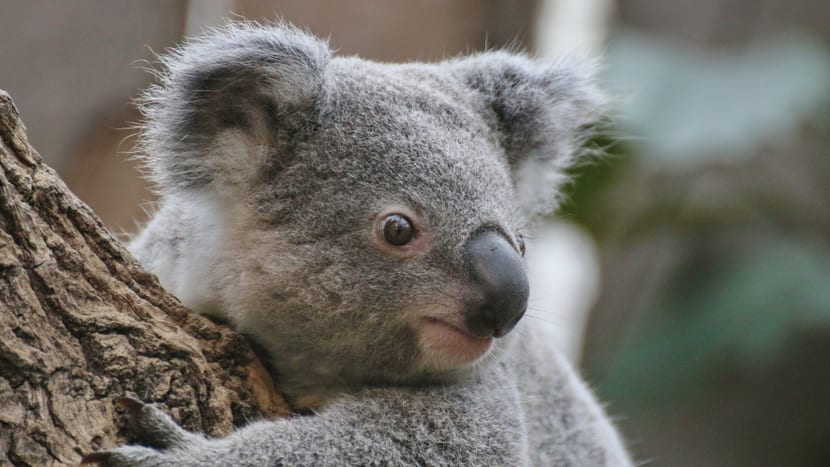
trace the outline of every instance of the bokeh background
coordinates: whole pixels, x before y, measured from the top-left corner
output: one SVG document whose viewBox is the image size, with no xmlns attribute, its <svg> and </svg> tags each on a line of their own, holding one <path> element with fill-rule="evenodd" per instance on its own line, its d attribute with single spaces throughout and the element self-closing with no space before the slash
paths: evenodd
<svg viewBox="0 0 830 467">
<path fill-rule="evenodd" d="M 578 168 L 559 217 L 540 226 L 529 248 L 534 288 L 529 320 L 546 309 L 558 317 L 545 323 L 561 329 L 561 345 L 606 402 L 638 460 L 657 466 L 830 466 L 830 3 L 826 0 L 428 0 L 344 1 L 288 0 L 4 1 L 0 2 L 0 88 L 11 93 L 27 125 L 31 141 L 78 195 L 91 205 L 115 232 L 133 233 L 154 198 L 128 156 L 134 142 L 129 127 L 140 119 L 130 100 L 152 81 L 153 56 L 181 39 L 233 16 L 264 20 L 281 17 L 330 40 L 341 52 L 384 61 L 433 60 L 490 47 L 518 45 L 543 57 L 572 54 L 605 56 L 605 85 L 616 97 L 613 122 L 592 144 L 609 156 Z"/>
</svg>

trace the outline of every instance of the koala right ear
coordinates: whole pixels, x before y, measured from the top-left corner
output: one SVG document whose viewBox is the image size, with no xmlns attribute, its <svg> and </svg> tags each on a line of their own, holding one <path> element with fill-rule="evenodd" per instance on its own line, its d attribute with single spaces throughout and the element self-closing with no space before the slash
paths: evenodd
<svg viewBox="0 0 830 467">
<path fill-rule="evenodd" d="M 326 97 L 325 70 L 332 54 L 326 43 L 291 26 L 281 25 L 266 28 L 241 22 L 229 25 L 187 42 L 162 59 L 163 69 L 159 74 L 160 80 L 138 100 L 145 120 L 141 137 L 141 145 L 155 182 L 164 190 L 221 189 L 251 182 L 253 177 L 270 164 L 280 165 L 291 151 L 291 147 L 313 131 L 318 113 Z"/>
</svg>

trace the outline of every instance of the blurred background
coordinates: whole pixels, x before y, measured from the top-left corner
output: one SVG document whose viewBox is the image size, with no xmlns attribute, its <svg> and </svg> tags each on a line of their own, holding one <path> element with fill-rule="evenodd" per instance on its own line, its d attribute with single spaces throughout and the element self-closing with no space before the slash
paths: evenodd
<svg viewBox="0 0 830 467">
<path fill-rule="evenodd" d="M 130 99 L 150 83 L 153 54 L 232 15 L 259 20 L 283 18 L 329 39 L 340 52 L 384 61 L 433 60 L 483 48 L 518 45 L 545 58 L 565 54 L 603 55 L 607 64 L 603 80 L 617 97 L 612 126 L 591 144 L 608 152 L 607 158 L 579 167 L 559 217 L 539 227 L 528 249 L 534 284 L 530 315 L 553 311 L 562 346 L 608 405 L 637 459 L 655 466 L 829 466 L 830 458 L 830 4 L 827 0 L 456 0 L 388 1 L 240 0 L 114 2 L 105 0 L 1 1 L 0 6 L 0 88 L 9 91 L 22 113 L 32 143 L 78 195 L 92 206 L 115 232 L 133 233 L 153 198 L 128 155 L 134 142 L 130 125 L 140 119 Z"/>
</svg>

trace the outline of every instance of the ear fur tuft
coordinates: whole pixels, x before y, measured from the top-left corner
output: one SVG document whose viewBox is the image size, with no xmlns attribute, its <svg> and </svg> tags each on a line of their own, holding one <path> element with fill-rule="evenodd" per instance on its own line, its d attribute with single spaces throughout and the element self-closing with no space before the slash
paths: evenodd
<svg viewBox="0 0 830 467">
<path fill-rule="evenodd" d="M 531 215 L 543 214 L 555 209 L 561 185 L 568 179 L 564 173 L 585 154 L 584 144 L 590 135 L 590 127 L 601 121 L 608 101 L 595 82 L 596 66 L 593 62 L 564 59 L 551 64 L 522 55 L 504 52 L 488 52 L 458 60 L 453 64 L 468 86 L 480 93 L 491 113 L 490 119 L 508 158 L 521 203 Z"/>
</svg>

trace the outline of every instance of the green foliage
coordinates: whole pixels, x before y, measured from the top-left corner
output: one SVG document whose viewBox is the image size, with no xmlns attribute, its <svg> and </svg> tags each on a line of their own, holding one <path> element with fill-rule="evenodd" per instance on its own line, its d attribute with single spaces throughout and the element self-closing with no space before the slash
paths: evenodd
<svg viewBox="0 0 830 467">
<path fill-rule="evenodd" d="M 716 382 L 723 372 L 762 370 L 766 366 L 774 364 L 776 357 L 798 331 L 819 326 L 830 329 L 830 257 L 826 250 L 780 237 L 766 239 L 732 263 L 723 262 L 723 270 L 702 280 L 687 282 L 682 278 L 675 283 L 676 288 L 668 293 L 651 315 L 655 318 L 622 346 L 606 367 L 601 385 L 606 395 L 621 405 L 650 406 L 694 400 L 709 383 Z M 683 285 L 689 283 L 694 284 L 691 291 Z"/>
<path fill-rule="evenodd" d="M 767 369 L 776 363 L 799 333 L 818 329 L 830 335 L 830 247 L 815 239 L 828 238 L 827 223 L 806 215 L 814 204 L 799 202 L 795 192 L 805 200 L 830 199 L 827 193 L 757 185 L 758 180 L 805 182 L 805 174 L 812 176 L 804 186 L 830 186 L 830 172 L 821 173 L 830 157 L 830 136 L 803 141 L 804 126 L 825 128 L 830 112 L 830 52 L 819 43 L 801 35 L 779 36 L 741 51 L 702 52 L 689 50 L 645 36 L 618 34 L 610 47 L 607 80 L 620 98 L 618 133 L 633 135 L 626 143 L 609 146 L 610 139 L 597 140 L 596 145 L 610 148 L 608 160 L 579 168 L 563 209 L 565 216 L 586 226 L 602 242 L 611 241 L 617 253 L 637 244 L 642 252 L 669 236 L 682 257 L 663 278 L 658 295 L 630 301 L 638 310 L 627 315 L 646 318 L 625 329 L 623 343 L 602 361 L 590 362 L 602 394 L 623 410 L 652 410 L 698 401 L 717 392 L 728 376 Z M 766 176 L 781 169 L 792 171 L 789 178 Z M 758 167 L 758 154 L 777 163 Z M 754 178 L 745 175 L 754 170 L 771 171 Z M 606 261 L 625 260 L 619 253 Z M 803 214 L 786 217 L 792 210 Z M 632 271 L 622 266 L 617 273 Z"/>
<path fill-rule="evenodd" d="M 615 142 L 607 136 L 602 136 L 592 141 L 591 146 L 598 148 L 603 152 L 603 157 L 591 161 L 575 168 L 569 174 L 574 182 L 566 185 L 562 204 L 555 217 L 563 218 L 585 226 L 591 232 L 598 233 L 606 227 L 602 214 L 608 191 L 632 162 L 629 150 L 624 143 Z"/>
<path fill-rule="evenodd" d="M 685 167 L 716 158 L 743 158 L 755 150 L 759 141 L 779 141 L 791 139 L 804 117 L 820 110 L 830 94 L 830 54 L 820 43 L 801 35 L 779 36 L 741 51 L 706 53 L 691 50 L 631 33 L 621 33 L 613 40 L 609 49 L 608 83 L 621 98 L 620 116 L 622 124 L 638 137 L 636 151 L 656 163 Z"/>
</svg>

